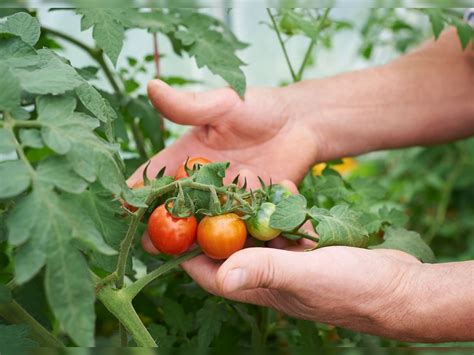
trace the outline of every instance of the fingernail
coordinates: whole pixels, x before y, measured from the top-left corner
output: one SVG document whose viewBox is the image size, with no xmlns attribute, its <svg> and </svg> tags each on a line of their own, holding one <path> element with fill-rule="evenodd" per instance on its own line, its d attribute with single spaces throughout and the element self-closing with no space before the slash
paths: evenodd
<svg viewBox="0 0 474 355">
<path fill-rule="evenodd" d="M 247 281 L 247 273 L 244 269 L 240 268 L 238 268 L 230 271 L 229 271 L 225 277 L 223 287 L 224 292 L 234 292 L 244 287 Z"/>
</svg>

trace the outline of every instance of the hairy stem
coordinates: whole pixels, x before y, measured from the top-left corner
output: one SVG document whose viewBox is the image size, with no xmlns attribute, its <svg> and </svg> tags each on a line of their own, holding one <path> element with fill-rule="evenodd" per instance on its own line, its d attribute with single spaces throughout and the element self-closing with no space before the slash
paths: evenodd
<svg viewBox="0 0 474 355">
<path fill-rule="evenodd" d="M 315 30 L 316 34 L 311 40 L 302 63 L 294 81 L 296 82 L 301 81 L 304 71 L 309 61 L 309 59 L 316 44 L 323 26 L 326 21 L 331 10 L 331 8 L 327 8 L 319 20 L 317 27 Z"/>
<path fill-rule="evenodd" d="M 27 168 L 32 179 L 36 179 L 36 172 L 26 156 L 22 146 L 17 139 L 13 129 L 14 126 L 17 121 L 14 120 L 8 112 L 4 112 L 5 119 L 6 121 L 4 126 L 10 134 L 12 140 L 15 146 L 15 148 L 19 158 L 23 161 Z"/>
<path fill-rule="evenodd" d="M 459 177 L 462 172 L 463 168 L 464 159 L 461 155 L 453 169 L 448 176 L 441 192 L 440 200 L 436 210 L 435 221 L 424 238 L 427 243 L 430 244 L 438 232 L 440 228 L 443 224 L 445 220 L 448 207 L 451 201 L 452 192 L 456 181 Z"/>
<path fill-rule="evenodd" d="M 104 305 L 120 322 L 126 330 L 134 339 L 138 346 L 143 347 L 157 347 L 156 343 L 140 319 L 127 296 L 122 292 L 125 290 L 115 290 L 108 286 L 101 289 L 97 296 L 97 297 Z"/>
<path fill-rule="evenodd" d="M 127 296 L 128 299 L 133 300 L 140 291 L 149 284 L 162 275 L 186 261 L 189 260 L 202 253 L 200 249 L 195 249 L 165 263 L 159 267 L 142 278 L 136 281 L 132 284 L 126 287 L 123 291 Z"/>
<path fill-rule="evenodd" d="M 291 74 L 292 78 L 294 82 L 298 81 L 294 70 L 290 60 L 289 57 L 288 53 L 280 32 L 276 23 L 275 17 L 274 16 L 269 8 L 267 8 L 267 12 L 272 22 L 272 24 L 277 35 L 278 40 L 282 49 L 286 61 Z"/>
<path fill-rule="evenodd" d="M 140 156 L 143 160 L 148 160 L 148 155 L 145 148 L 145 144 L 144 137 L 139 125 L 139 120 L 138 118 L 134 118 L 131 125 L 132 131 L 133 136 L 136 143 L 137 149 Z"/>
<path fill-rule="evenodd" d="M 28 324 L 30 331 L 29 337 L 43 347 L 64 347 L 64 344 L 28 313 L 20 304 L 19 304 L 14 300 L 8 303 L 0 304 L 0 316 L 12 324 Z"/>
</svg>

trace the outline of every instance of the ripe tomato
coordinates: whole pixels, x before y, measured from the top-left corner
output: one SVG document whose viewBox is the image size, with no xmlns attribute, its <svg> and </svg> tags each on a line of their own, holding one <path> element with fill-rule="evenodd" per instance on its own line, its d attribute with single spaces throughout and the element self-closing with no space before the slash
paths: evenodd
<svg viewBox="0 0 474 355">
<path fill-rule="evenodd" d="M 192 169 L 196 163 L 197 164 L 206 165 L 206 164 L 211 163 L 211 161 L 205 158 L 201 157 L 195 157 L 190 159 L 189 159 L 186 165 L 188 169 Z M 177 170 L 175 176 L 175 180 L 177 180 L 188 177 L 188 174 L 187 174 L 183 163 Z"/>
<path fill-rule="evenodd" d="M 234 253 L 243 248 L 246 240 L 247 232 L 245 224 L 239 217 L 239 216 L 233 213 L 230 213 L 211 217 L 205 217 L 199 224 L 197 232 L 197 240 L 204 253 L 211 258 L 219 260 L 226 259 Z"/>
<path fill-rule="evenodd" d="M 271 189 L 271 193 L 269 195 L 269 201 L 275 205 L 279 203 L 280 201 L 285 199 L 291 196 L 292 194 L 291 190 L 285 186 L 280 184 L 274 184 Z"/>
<path fill-rule="evenodd" d="M 152 243 L 162 253 L 173 255 L 178 255 L 183 253 L 188 250 L 195 240 L 197 227 L 197 219 L 193 216 L 185 218 L 175 218 L 166 210 L 165 205 L 161 205 L 156 208 L 150 216 L 147 229 Z"/>
<path fill-rule="evenodd" d="M 254 216 L 245 221 L 249 234 L 255 238 L 262 241 L 269 241 L 277 237 L 281 232 L 280 230 L 276 229 L 270 227 L 270 219 L 276 208 L 275 204 L 267 202 L 264 202 L 260 207 Z"/>
</svg>

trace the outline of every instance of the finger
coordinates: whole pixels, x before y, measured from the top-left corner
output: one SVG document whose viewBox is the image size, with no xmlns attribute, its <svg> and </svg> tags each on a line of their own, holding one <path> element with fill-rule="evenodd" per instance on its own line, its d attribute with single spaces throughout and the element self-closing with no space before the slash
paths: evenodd
<svg viewBox="0 0 474 355">
<path fill-rule="evenodd" d="M 184 262 L 181 265 L 188 275 L 205 290 L 215 295 L 219 294 L 218 293 L 218 289 L 216 283 L 216 276 L 220 263 L 211 259 L 204 255 L 198 255 L 192 259 Z"/>
<path fill-rule="evenodd" d="M 179 92 L 160 80 L 151 80 L 148 85 L 148 94 L 151 101 L 155 108 L 167 118 L 177 123 L 187 125 L 204 125 L 213 123 L 227 113 L 233 107 L 241 102 L 237 94 L 230 88 L 226 88 L 202 93 L 186 92 Z"/>
<path fill-rule="evenodd" d="M 144 250 L 148 253 L 152 255 L 156 255 L 160 254 L 160 252 L 153 244 L 147 232 L 145 232 L 142 237 L 141 240 L 141 245 Z"/>
<path fill-rule="evenodd" d="M 287 290 L 291 288 L 292 282 L 298 278 L 298 253 L 282 250 L 263 248 L 251 248 L 244 249 L 234 254 L 224 262 L 217 272 L 216 279 L 216 285 L 225 298 L 227 294 L 232 294 L 238 291 L 261 289 L 274 289 Z"/>
</svg>

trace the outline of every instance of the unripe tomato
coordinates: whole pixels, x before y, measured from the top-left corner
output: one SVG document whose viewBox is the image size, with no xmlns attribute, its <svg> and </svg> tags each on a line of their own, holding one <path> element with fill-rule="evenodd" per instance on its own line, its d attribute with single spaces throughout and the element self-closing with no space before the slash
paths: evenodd
<svg viewBox="0 0 474 355">
<path fill-rule="evenodd" d="M 193 168 L 195 164 L 199 164 L 204 165 L 211 163 L 211 161 L 205 158 L 201 157 L 197 157 L 189 159 L 186 165 L 188 169 L 192 169 Z M 175 180 L 179 180 L 180 179 L 189 177 L 185 169 L 184 164 L 186 163 L 183 163 L 177 170 L 175 176 Z"/>
<path fill-rule="evenodd" d="M 247 230 L 244 222 L 234 212 L 222 215 L 203 218 L 198 227 L 197 234 L 197 241 L 203 251 L 208 257 L 219 260 L 226 259 L 231 255 L 244 247 L 247 234 Z"/>
<path fill-rule="evenodd" d="M 283 185 L 279 184 L 274 184 L 276 185 L 272 185 L 271 192 L 269 195 L 269 201 L 274 204 L 278 204 L 280 201 L 292 196 L 292 193 L 290 189 Z"/>
<path fill-rule="evenodd" d="M 281 232 L 280 230 L 276 229 L 270 227 L 270 219 L 276 208 L 275 204 L 267 202 L 264 202 L 260 207 L 255 215 L 245 221 L 249 234 L 255 238 L 262 241 L 269 241 L 277 237 Z"/>
<path fill-rule="evenodd" d="M 178 255 L 183 253 L 188 250 L 195 240 L 197 227 L 197 219 L 193 216 L 185 218 L 175 218 L 166 210 L 165 205 L 161 205 L 155 209 L 150 216 L 147 229 L 152 243 L 161 253 L 173 255 Z"/>
</svg>

